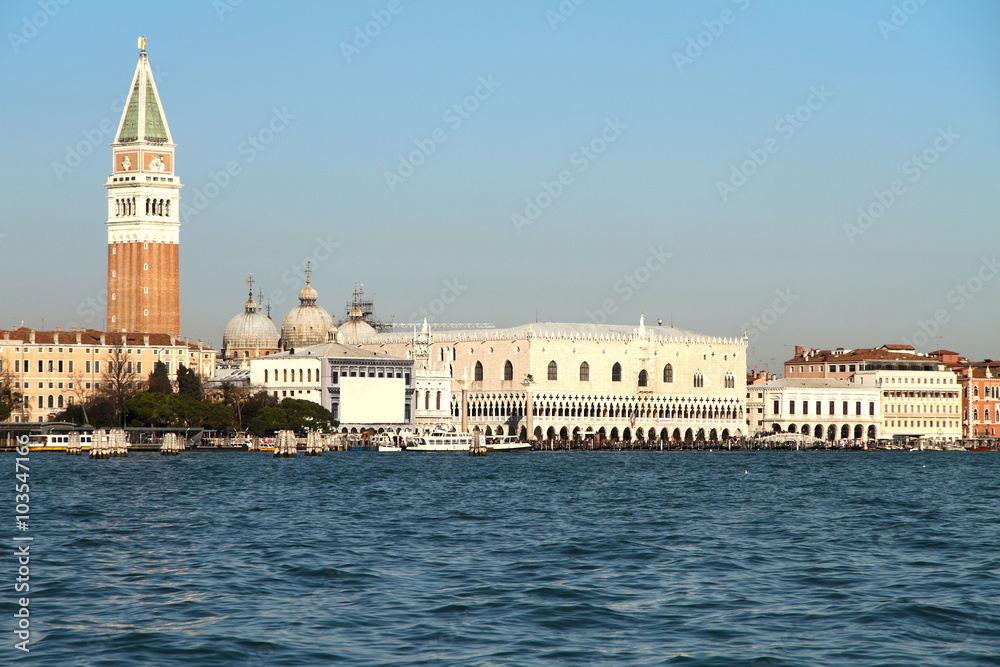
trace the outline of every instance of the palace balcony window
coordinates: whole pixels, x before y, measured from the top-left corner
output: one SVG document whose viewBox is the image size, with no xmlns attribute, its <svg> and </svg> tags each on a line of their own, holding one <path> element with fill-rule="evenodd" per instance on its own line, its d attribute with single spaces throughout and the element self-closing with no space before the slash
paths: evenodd
<svg viewBox="0 0 1000 667">
<path fill-rule="evenodd" d="M 504 365 L 503 374 L 503 381 L 513 381 L 513 366 L 511 361 L 507 360 Z"/>
<path fill-rule="evenodd" d="M 648 375 L 646 370 L 641 370 L 638 377 L 638 387 L 648 387 Z"/>
<path fill-rule="evenodd" d="M 482 382 L 484 378 L 484 370 L 483 366 L 481 362 L 477 361 L 474 368 L 474 381 Z"/>
<path fill-rule="evenodd" d="M 617 362 L 612 366 L 612 371 L 611 378 L 613 382 L 621 382 L 622 369 L 621 364 Z"/>
<path fill-rule="evenodd" d="M 558 380 L 558 368 L 556 363 L 554 360 L 549 362 L 547 371 L 548 375 L 548 380 L 553 381 Z"/>
<path fill-rule="evenodd" d="M 673 383 L 673 370 L 672 365 L 668 363 L 664 366 L 663 373 L 663 383 Z"/>
<path fill-rule="evenodd" d="M 585 382 L 589 382 L 589 364 L 586 362 L 582 362 L 580 366 L 579 373 L 579 377 L 580 381 Z"/>
</svg>

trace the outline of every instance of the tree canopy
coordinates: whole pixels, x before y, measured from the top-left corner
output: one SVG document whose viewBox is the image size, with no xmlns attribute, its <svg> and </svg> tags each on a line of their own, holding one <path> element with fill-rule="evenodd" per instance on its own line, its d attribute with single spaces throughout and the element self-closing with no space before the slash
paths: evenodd
<svg viewBox="0 0 1000 667">
<path fill-rule="evenodd" d="M 148 391 L 153 393 L 164 394 L 173 394 L 173 388 L 166 365 L 160 361 L 156 361 L 152 372 L 150 373 L 148 381 Z"/>
<path fill-rule="evenodd" d="M 291 429 L 299 432 L 310 429 L 328 430 L 337 425 L 329 410 L 314 402 L 300 399 L 285 398 L 278 405 L 261 408 L 249 423 L 247 429 L 251 433 L 257 435 L 273 434 L 276 430 Z"/>
</svg>

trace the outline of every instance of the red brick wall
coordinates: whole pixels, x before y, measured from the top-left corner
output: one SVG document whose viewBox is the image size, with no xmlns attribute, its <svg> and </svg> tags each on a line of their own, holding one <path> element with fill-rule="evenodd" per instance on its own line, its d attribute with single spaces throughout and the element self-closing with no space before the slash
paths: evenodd
<svg viewBox="0 0 1000 667">
<path fill-rule="evenodd" d="M 180 333 L 179 268 L 179 248 L 178 244 L 131 242 L 110 244 L 108 248 L 108 283 L 107 330 L 112 331 L 124 329 L 131 332 Z"/>
</svg>

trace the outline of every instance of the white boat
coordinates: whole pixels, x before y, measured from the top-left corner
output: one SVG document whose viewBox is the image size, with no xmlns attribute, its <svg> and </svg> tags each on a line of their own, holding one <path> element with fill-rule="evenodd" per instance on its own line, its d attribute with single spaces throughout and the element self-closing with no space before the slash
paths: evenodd
<svg viewBox="0 0 1000 667">
<path fill-rule="evenodd" d="M 376 446 L 378 452 L 398 452 L 402 451 L 402 447 L 393 440 L 395 439 L 386 434 L 383 433 L 372 436 L 371 440 L 372 444 Z"/>
<path fill-rule="evenodd" d="M 516 436 L 486 436 L 485 441 L 487 451 L 503 452 L 522 451 L 530 451 L 531 447 L 530 443 L 524 442 L 520 442 Z"/>
<path fill-rule="evenodd" d="M 430 434 L 412 436 L 408 439 L 405 447 L 405 451 L 426 452 L 468 452 L 473 443 L 474 437 L 471 433 L 434 431 Z"/>
<path fill-rule="evenodd" d="M 66 451 L 70 443 L 70 438 L 69 434 L 37 434 L 29 436 L 29 451 Z M 81 433 L 79 436 L 79 445 L 81 450 L 90 450 L 92 442 L 92 435 L 89 433 Z"/>
</svg>

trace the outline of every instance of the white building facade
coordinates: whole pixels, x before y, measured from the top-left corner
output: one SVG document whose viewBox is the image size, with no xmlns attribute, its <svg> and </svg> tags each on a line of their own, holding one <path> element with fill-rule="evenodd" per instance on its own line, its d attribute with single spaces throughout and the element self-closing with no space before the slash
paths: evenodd
<svg viewBox="0 0 1000 667">
<path fill-rule="evenodd" d="M 313 401 L 330 410 L 343 432 L 355 432 L 369 428 L 385 431 L 409 429 L 413 424 L 414 389 L 413 361 L 332 341 L 249 360 L 251 387 L 264 390 L 279 400 L 290 398 Z"/>
<path fill-rule="evenodd" d="M 962 390 L 955 373 L 942 364 L 938 370 L 911 370 L 907 369 L 858 371 L 854 376 L 854 383 L 880 392 L 884 411 L 883 438 L 900 440 L 923 439 L 941 442 L 960 440 L 962 436 Z"/>
<path fill-rule="evenodd" d="M 745 407 L 746 339 L 713 337 L 664 326 L 647 327 L 641 320 L 638 326 L 573 323 L 535 323 L 507 329 L 437 331 L 428 346 L 430 362 L 450 368 L 452 421 L 464 430 L 542 440 L 652 441 L 715 441 L 746 436 Z M 416 346 L 412 336 L 387 333 L 360 339 L 362 347 L 412 359 Z"/>
<path fill-rule="evenodd" d="M 778 379 L 747 386 L 747 423 L 750 434 L 783 433 L 797 433 L 828 441 L 860 441 L 875 440 L 884 437 L 880 390 L 836 379 L 807 378 L 803 379 Z"/>
</svg>

